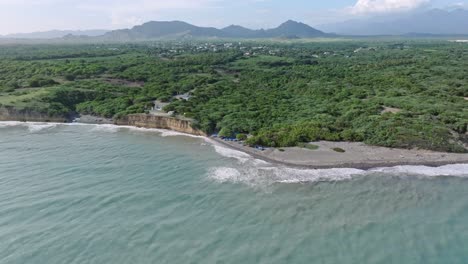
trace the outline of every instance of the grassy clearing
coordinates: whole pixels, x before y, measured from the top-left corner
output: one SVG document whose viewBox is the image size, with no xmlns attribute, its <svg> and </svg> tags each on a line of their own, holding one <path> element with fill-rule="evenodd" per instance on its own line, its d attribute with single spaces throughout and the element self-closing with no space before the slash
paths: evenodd
<svg viewBox="0 0 468 264">
<path fill-rule="evenodd" d="M 5 94 L 0 94 L 0 104 L 6 106 L 13 106 L 19 109 L 22 109 L 29 106 L 39 106 L 41 105 L 46 106 L 46 103 L 43 103 L 36 99 L 48 94 L 51 88 L 40 88 L 38 89 L 26 89 L 19 91 L 14 92 Z"/>
</svg>

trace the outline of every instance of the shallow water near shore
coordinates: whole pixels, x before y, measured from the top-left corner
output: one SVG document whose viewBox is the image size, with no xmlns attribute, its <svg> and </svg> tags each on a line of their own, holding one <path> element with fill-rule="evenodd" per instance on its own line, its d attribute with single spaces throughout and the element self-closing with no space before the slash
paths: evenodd
<svg viewBox="0 0 468 264">
<path fill-rule="evenodd" d="M 468 165 L 452 165 L 435 168 L 420 166 L 407 166 L 374 169 L 368 171 L 352 169 L 304 170 L 277 166 L 255 159 L 244 153 L 218 146 L 200 137 L 188 137 L 169 131 L 140 129 L 108 125 L 52 124 L 0 122 L 0 263 L 467 263 L 468 253 Z"/>
</svg>

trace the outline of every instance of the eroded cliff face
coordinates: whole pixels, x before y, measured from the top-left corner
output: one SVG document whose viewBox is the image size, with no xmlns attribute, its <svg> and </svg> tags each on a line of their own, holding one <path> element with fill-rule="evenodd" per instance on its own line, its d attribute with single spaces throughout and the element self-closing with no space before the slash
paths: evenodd
<svg viewBox="0 0 468 264">
<path fill-rule="evenodd" d="M 49 122 L 64 123 L 69 121 L 68 117 L 62 116 L 50 116 L 46 113 L 43 113 L 28 109 L 18 109 L 11 107 L 0 107 L 0 121 L 11 121 L 34 122 Z"/>
<path fill-rule="evenodd" d="M 146 128 L 167 129 L 188 134 L 202 136 L 207 136 L 203 131 L 196 129 L 192 127 L 192 122 L 187 120 L 183 120 L 171 117 L 167 117 L 151 115 L 141 114 L 135 114 L 133 115 L 129 115 L 121 119 L 115 121 L 115 124 L 118 125 L 132 126 Z"/>
<path fill-rule="evenodd" d="M 184 120 L 172 117 L 168 117 L 142 114 L 133 114 L 114 121 L 114 124 L 124 126 L 132 126 L 146 128 L 166 129 L 188 134 L 200 136 L 206 136 L 206 134 L 202 131 L 192 127 L 192 122 L 188 120 Z M 64 123 L 71 122 L 71 119 L 64 116 L 49 116 L 48 114 L 26 109 L 19 110 L 11 107 L 0 107 L 0 121 L 10 121 L 33 122 L 47 122 Z"/>
</svg>

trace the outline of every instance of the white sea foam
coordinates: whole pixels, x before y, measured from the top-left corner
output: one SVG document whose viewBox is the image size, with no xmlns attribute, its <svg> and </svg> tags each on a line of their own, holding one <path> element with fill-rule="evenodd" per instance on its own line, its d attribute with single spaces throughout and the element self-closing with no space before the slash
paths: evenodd
<svg viewBox="0 0 468 264">
<path fill-rule="evenodd" d="M 322 169 L 318 170 L 314 169 L 298 169 L 275 165 L 265 161 L 257 159 L 246 153 L 226 147 L 222 146 L 215 142 L 212 142 L 216 152 L 222 156 L 235 159 L 239 162 L 232 167 L 217 167 L 209 171 L 209 178 L 219 182 L 228 182 L 237 183 L 242 182 L 251 185 L 278 183 L 297 183 L 306 182 L 335 181 L 348 180 L 357 175 L 365 174 L 367 171 L 355 169 Z"/>
<path fill-rule="evenodd" d="M 237 183 L 242 182 L 251 185 L 279 183 L 305 183 L 329 181 L 329 182 L 338 181 L 350 180 L 358 176 L 393 175 L 398 176 L 416 175 L 426 177 L 445 176 L 464 177 L 468 177 L 468 164 L 464 164 L 448 165 L 439 167 L 419 166 L 401 166 L 381 168 L 377 168 L 369 170 L 364 170 L 349 168 L 315 169 L 299 169 L 275 165 L 262 160 L 257 159 L 246 153 L 222 146 L 215 142 L 211 142 L 217 153 L 225 157 L 236 159 L 239 162 L 232 164 L 232 167 L 220 167 L 209 170 L 208 177 L 217 181 Z"/>
<path fill-rule="evenodd" d="M 265 166 L 255 166 L 250 165 L 237 168 L 227 167 L 218 167 L 210 170 L 208 176 L 212 179 L 219 182 L 244 183 L 251 185 L 282 183 L 303 183 L 339 181 L 349 180 L 356 176 L 366 174 L 366 171 L 355 169 L 321 169 L 317 170 L 311 169 L 296 169 L 284 167 Z"/>
<path fill-rule="evenodd" d="M 117 126 L 120 128 L 125 128 L 131 131 L 137 132 L 152 133 L 157 133 L 162 137 L 185 136 L 183 137 L 187 137 L 196 138 L 207 140 L 208 138 L 202 136 L 198 136 L 184 133 L 165 129 L 148 128 L 144 128 L 129 126 Z"/>
<path fill-rule="evenodd" d="M 181 136 L 185 136 L 187 135 L 179 132 L 168 130 L 162 130 L 161 132 L 161 136 L 164 137 Z"/>
<path fill-rule="evenodd" d="M 216 152 L 220 155 L 225 157 L 237 159 L 239 162 L 244 163 L 250 160 L 251 161 L 255 160 L 248 154 L 244 152 L 221 146 L 219 144 L 215 143 L 214 142 L 214 147 Z"/>
<path fill-rule="evenodd" d="M 115 133 L 119 131 L 120 129 L 120 127 L 115 125 L 108 124 L 105 124 L 101 125 L 97 125 L 93 126 L 91 130 L 94 131 L 106 132 Z"/>
<path fill-rule="evenodd" d="M 330 169 L 297 169 L 285 167 L 269 166 L 256 165 L 247 160 L 242 166 L 224 167 L 219 167 L 211 169 L 208 174 L 208 177 L 216 181 L 224 183 L 228 182 L 233 183 L 244 183 L 250 185 L 267 185 L 277 183 L 305 183 L 328 182 L 346 181 L 361 176 L 376 176 L 376 173 L 380 175 L 405 176 L 440 177 L 468 177 L 468 164 L 460 164 L 437 167 L 417 166 L 401 166 L 385 168 L 378 168 L 366 171 L 366 170 L 340 168 Z"/>
<path fill-rule="evenodd" d="M 416 175 L 432 177 L 439 176 L 449 176 L 468 177 L 468 164 L 456 164 L 452 165 L 447 165 L 438 167 L 418 166 L 400 166 L 385 168 L 378 168 L 370 170 L 370 172 L 379 172 L 399 175 L 404 174 Z"/>
<path fill-rule="evenodd" d="M 44 130 L 54 128 L 58 125 L 56 124 L 50 123 L 47 123 L 43 124 L 28 124 L 28 128 L 31 133 L 35 133 Z"/>
<path fill-rule="evenodd" d="M 147 128 L 128 126 L 121 126 L 110 124 L 91 124 L 92 127 L 93 125 L 92 131 L 98 131 L 109 132 L 114 133 L 124 129 L 134 132 L 147 133 L 156 133 L 163 137 L 176 136 L 185 136 L 192 137 L 192 135 L 190 135 L 178 132 L 163 129 Z"/>
<path fill-rule="evenodd" d="M 28 129 L 31 133 L 35 133 L 43 130 L 50 129 L 55 127 L 59 124 L 57 123 L 50 123 L 30 122 L 25 122 L 11 121 L 8 121 L 4 122 L 0 122 L 0 128 L 13 127 L 24 127 Z"/>
<path fill-rule="evenodd" d="M 238 182 L 240 181 L 241 173 L 239 170 L 233 168 L 227 167 L 219 167 L 211 169 L 210 173 L 212 178 L 217 181 L 222 183 L 227 182 Z"/>
<path fill-rule="evenodd" d="M 209 139 L 203 136 L 200 136 L 188 134 L 180 132 L 170 130 L 160 129 L 159 130 L 160 132 L 162 137 L 166 137 L 181 136 L 189 137 L 194 138 L 202 139 L 206 140 Z"/>
<path fill-rule="evenodd" d="M 136 127 L 130 126 L 121 126 L 110 124 L 97 124 L 75 123 L 54 123 L 32 122 L 6 121 L 0 121 L 0 128 L 5 127 L 16 127 L 18 126 L 30 128 L 30 132 L 36 132 L 44 129 L 51 128 L 58 126 L 87 126 L 91 127 L 91 131 L 99 131 L 115 133 L 123 129 L 127 129 L 131 131 L 141 132 L 158 133 L 161 137 L 181 136 L 204 139 L 209 142 L 209 139 L 205 137 L 201 136 L 192 135 L 174 131 L 165 129 L 145 128 Z"/>
<path fill-rule="evenodd" d="M 161 134 L 163 131 L 160 129 L 143 128 L 139 127 L 125 126 L 121 126 L 119 127 L 127 129 L 133 132 L 153 133 L 156 133 Z"/>
<path fill-rule="evenodd" d="M 252 160 L 252 163 L 258 166 L 271 166 L 272 164 L 266 161 L 259 159 L 256 159 Z"/>
<path fill-rule="evenodd" d="M 315 170 L 311 169 L 307 170 L 296 169 L 286 168 L 280 168 L 276 169 L 273 169 L 274 173 L 276 174 L 277 182 L 286 183 L 316 182 L 327 181 L 336 181 L 351 180 L 353 176 L 362 175 L 366 173 L 364 170 L 335 168 L 336 169 L 321 169 Z"/>
<path fill-rule="evenodd" d="M 1 122 L 0 123 L 0 128 L 12 127 L 22 125 L 20 124 L 24 124 L 23 122 L 13 121 L 3 121 Z"/>
</svg>

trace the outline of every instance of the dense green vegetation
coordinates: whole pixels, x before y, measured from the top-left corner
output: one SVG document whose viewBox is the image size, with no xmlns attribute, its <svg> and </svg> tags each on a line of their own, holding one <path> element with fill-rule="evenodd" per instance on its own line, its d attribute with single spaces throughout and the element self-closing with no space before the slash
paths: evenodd
<svg viewBox="0 0 468 264">
<path fill-rule="evenodd" d="M 143 113 L 152 109 L 154 100 L 171 103 L 163 109 L 192 120 L 196 126 L 206 132 L 246 139 L 249 144 L 277 147 L 297 146 L 302 143 L 320 140 L 343 141 L 363 141 L 369 144 L 392 147 L 417 148 L 466 153 L 468 117 L 468 44 L 442 41 L 370 41 L 366 43 L 358 41 L 312 42 L 183 43 L 171 42 L 130 44 L 2 46 L 0 50 L 0 106 L 34 109 L 53 115 L 64 115 L 74 112 L 117 118 L 134 113 Z M 177 98 L 183 94 L 189 94 L 189 100 Z"/>
</svg>

